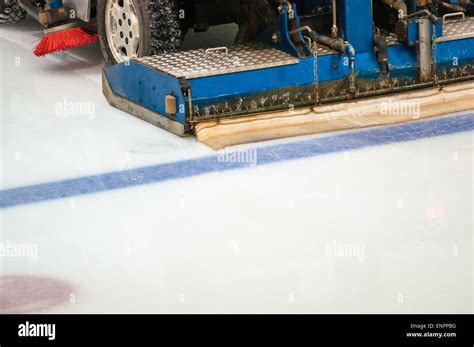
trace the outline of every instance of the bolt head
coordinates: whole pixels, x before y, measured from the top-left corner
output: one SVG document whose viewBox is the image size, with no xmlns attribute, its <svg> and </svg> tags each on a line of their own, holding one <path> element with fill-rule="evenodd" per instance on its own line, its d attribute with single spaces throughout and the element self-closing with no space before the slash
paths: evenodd
<svg viewBox="0 0 474 347">
<path fill-rule="evenodd" d="M 278 32 L 274 32 L 272 36 L 272 40 L 273 44 L 275 44 L 279 42 L 279 36 Z"/>
</svg>

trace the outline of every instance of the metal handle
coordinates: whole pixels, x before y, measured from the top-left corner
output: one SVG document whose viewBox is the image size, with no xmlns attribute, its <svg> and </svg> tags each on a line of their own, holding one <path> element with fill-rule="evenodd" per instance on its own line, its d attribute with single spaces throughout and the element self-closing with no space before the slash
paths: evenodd
<svg viewBox="0 0 474 347">
<path fill-rule="evenodd" d="M 212 48 L 206 49 L 205 53 L 208 54 L 208 53 L 217 52 L 224 52 L 227 56 L 229 53 L 229 49 L 226 47 L 218 47 L 216 48 Z"/>
<path fill-rule="evenodd" d="M 462 21 L 464 22 L 466 18 L 465 15 L 465 13 L 461 12 L 458 12 L 454 13 L 450 13 L 443 16 L 443 26 L 445 23 L 447 18 L 454 17 L 462 16 Z"/>
</svg>

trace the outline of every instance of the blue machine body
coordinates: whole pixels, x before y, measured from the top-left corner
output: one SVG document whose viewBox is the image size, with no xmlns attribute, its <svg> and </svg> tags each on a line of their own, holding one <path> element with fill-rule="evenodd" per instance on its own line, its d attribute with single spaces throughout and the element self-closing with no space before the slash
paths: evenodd
<svg viewBox="0 0 474 347">
<path fill-rule="evenodd" d="M 355 94 L 346 93 L 345 85 L 351 74 L 349 56 L 343 52 L 333 51 L 328 54 L 318 55 L 312 54 L 309 46 L 297 47 L 294 41 L 294 35 L 289 28 L 289 20 L 294 16 L 299 20 L 295 5 L 290 9 L 284 4 L 279 17 L 278 42 L 272 42 L 271 29 L 261 36 L 261 41 L 296 58 L 295 62 L 280 66 L 266 67 L 244 71 L 189 78 L 177 77 L 136 60 L 105 69 L 104 75 L 113 93 L 120 97 L 181 125 L 184 133 L 192 131 L 193 123 L 196 119 L 206 119 L 260 112 L 274 109 L 312 104 L 318 101 L 313 91 L 317 87 L 324 98 L 330 101 L 381 94 L 396 91 L 401 87 L 412 88 L 471 78 L 469 71 L 474 68 L 474 38 L 462 38 L 454 40 L 443 40 L 443 22 L 441 18 L 430 26 L 432 41 L 429 48 L 429 53 L 432 59 L 433 79 L 428 83 L 420 81 L 420 68 L 419 23 L 416 16 L 407 20 L 407 42 L 391 43 L 387 48 L 387 60 L 388 72 L 384 72 L 374 46 L 374 34 L 371 1 L 363 0 L 338 0 L 340 36 L 355 49 L 355 73 L 358 89 Z M 174 96 L 177 106 L 175 112 L 167 113 L 166 96 Z M 306 1 L 304 11 L 308 11 L 316 1 Z M 298 34 L 301 42 L 305 42 L 302 30 Z M 275 98 L 273 105 L 266 100 Z"/>
</svg>

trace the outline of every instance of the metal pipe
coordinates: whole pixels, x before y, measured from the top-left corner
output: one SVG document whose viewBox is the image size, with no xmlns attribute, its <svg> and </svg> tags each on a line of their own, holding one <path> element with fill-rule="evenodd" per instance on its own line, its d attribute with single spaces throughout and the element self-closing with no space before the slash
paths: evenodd
<svg viewBox="0 0 474 347">
<path fill-rule="evenodd" d="M 374 44 L 377 48 L 379 52 L 378 53 L 378 61 L 381 66 L 381 69 L 382 73 L 387 74 L 388 72 L 388 43 L 386 37 L 381 35 L 377 35 L 375 36 L 374 37 Z"/>
<path fill-rule="evenodd" d="M 337 0 L 332 0 L 332 7 L 333 21 L 333 25 L 331 30 L 333 39 L 338 37 L 338 32 L 339 30 L 337 24 L 337 3 L 336 5 Z"/>
<path fill-rule="evenodd" d="M 423 14 L 427 15 L 428 18 L 433 25 L 436 25 L 437 23 L 438 17 L 432 13 L 428 10 L 427 9 L 423 9 L 423 10 L 418 11 L 407 16 L 406 17 L 406 18 L 410 18 Z"/>
</svg>

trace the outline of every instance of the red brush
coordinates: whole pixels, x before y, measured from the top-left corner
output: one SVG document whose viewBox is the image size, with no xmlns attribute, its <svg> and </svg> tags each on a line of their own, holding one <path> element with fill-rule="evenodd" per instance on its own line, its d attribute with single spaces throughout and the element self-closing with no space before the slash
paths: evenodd
<svg viewBox="0 0 474 347">
<path fill-rule="evenodd" d="M 46 34 L 34 50 L 33 53 L 37 56 L 44 56 L 53 53 L 67 50 L 73 48 L 90 44 L 96 42 L 99 37 L 95 34 L 91 34 L 79 27 L 75 27 L 73 28 L 68 28 L 63 30 L 56 28 L 51 29 L 49 32 L 47 30 Z"/>
</svg>

